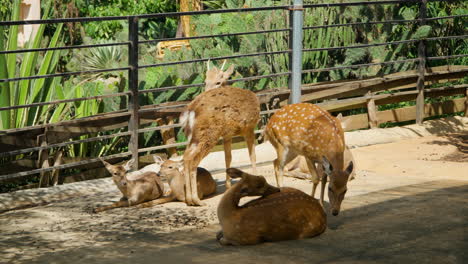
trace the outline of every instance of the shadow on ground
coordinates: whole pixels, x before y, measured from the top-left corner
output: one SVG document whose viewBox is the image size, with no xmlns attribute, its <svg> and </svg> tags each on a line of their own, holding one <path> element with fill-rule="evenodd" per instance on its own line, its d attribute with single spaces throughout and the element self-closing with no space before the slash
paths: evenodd
<svg viewBox="0 0 468 264">
<path fill-rule="evenodd" d="M 468 132 L 465 133 L 456 133 L 452 134 L 449 136 L 443 137 L 448 140 L 447 141 L 441 140 L 435 140 L 427 143 L 427 144 L 442 145 L 451 145 L 455 146 L 458 150 L 441 158 L 441 160 L 457 162 L 468 162 Z"/>
<path fill-rule="evenodd" d="M 407 186 L 351 197 L 345 202 L 351 209 L 346 209 L 337 217 L 329 217 L 329 228 L 321 237 L 297 241 L 287 241 L 279 243 L 267 243 L 255 246 L 239 247 L 220 247 L 214 239 L 218 226 L 213 225 L 200 229 L 162 233 L 155 231 L 129 233 L 116 235 L 103 229 L 99 236 L 106 242 L 53 253 L 49 252 L 27 263 L 205 263 L 358 263 L 467 263 L 468 259 L 468 183 L 454 181 L 436 181 Z M 61 245 L 50 245 L 57 247 Z"/>
</svg>

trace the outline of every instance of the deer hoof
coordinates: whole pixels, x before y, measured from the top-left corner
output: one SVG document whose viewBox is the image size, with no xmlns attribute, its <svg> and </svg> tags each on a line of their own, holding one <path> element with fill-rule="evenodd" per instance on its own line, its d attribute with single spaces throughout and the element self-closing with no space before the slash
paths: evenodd
<svg viewBox="0 0 468 264">
<path fill-rule="evenodd" d="M 223 232 L 222 231 L 218 231 L 216 235 L 217 242 L 218 241 L 220 241 L 223 237 Z"/>
</svg>

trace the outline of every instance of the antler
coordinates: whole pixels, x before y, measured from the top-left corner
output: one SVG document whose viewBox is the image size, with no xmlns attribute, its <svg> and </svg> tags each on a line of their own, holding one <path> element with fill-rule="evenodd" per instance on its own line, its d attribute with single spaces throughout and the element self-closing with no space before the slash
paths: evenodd
<svg viewBox="0 0 468 264">
<path fill-rule="evenodd" d="M 207 62 L 207 71 L 211 70 L 210 69 L 210 58 Z"/>
<path fill-rule="evenodd" d="M 225 59 L 221 67 L 221 70 L 222 72 L 225 65 L 227 60 Z"/>
</svg>

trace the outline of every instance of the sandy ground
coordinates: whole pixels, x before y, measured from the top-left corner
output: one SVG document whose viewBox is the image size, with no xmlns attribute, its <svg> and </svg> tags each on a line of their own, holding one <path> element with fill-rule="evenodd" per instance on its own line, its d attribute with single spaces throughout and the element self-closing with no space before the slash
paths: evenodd
<svg viewBox="0 0 468 264">
<path fill-rule="evenodd" d="M 328 229 L 324 234 L 316 238 L 244 247 L 222 247 L 215 241 L 215 234 L 219 230 L 216 208 L 224 190 L 224 173 L 215 174 L 218 184 L 218 195 L 206 200 L 207 205 L 203 207 L 187 207 L 184 203 L 176 202 L 146 209 L 126 208 L 117 209 L 99 214 L 87 213 L 90 207 L 112 203 L 120 198 L 117 189 L 102 182 L 82 192 L 81 196 L 61 200 L 42 206 L 0 213 L 0 262 L 11 263 L 283 263 L 408 263 L 468 263 L 468 130 L 464 132 L 439 136 L 427 136 L 409 139 L 400 139 L 395 142 L 362 147 L 352 149 L 357 165 L 357 178 L 348 184 L 348 193 L 339 216 L 329 216 Z M 309 193 L 312 185 L 307 181 L 286 177 L 285 185 L 298 188 Z M 258 174 L 265 175 L 270 183 L 275 184 L 272 165 L 265 165 L 258 168 Z M 44 196 L 51 194 L 42 191 Z"/>
</svg>

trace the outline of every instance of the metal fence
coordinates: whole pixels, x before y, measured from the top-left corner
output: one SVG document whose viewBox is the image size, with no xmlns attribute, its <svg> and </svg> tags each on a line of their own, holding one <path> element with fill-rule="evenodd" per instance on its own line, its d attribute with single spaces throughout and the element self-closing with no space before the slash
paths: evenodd
<svg viewBox="0 0 468 264">
<path fill-rule="evenodd" d="M 252 8 L 246 8 L 153 14 L 111 17 L 99 17 L 52 19 L 20 21 L 1 21 L 0 26 L 24 25 L 108 21 L 113 20 L 128 21 L 129 38 L 126 42 L 47 48 L 26 49 L 7 51 L 0 51 L 0 54 L 16 54 L 30 52 L 40 52 L 54 50 L 62 50 L 83 49 L 110 46 L 128 46 L 128 66 L 110 69 L 66 72 L 35 76 L 0 79 L 0 83 L 63 76 L 74 76 L 84 74 L 118 71 L 128 71 L 128 91 L 98 96 L 34 103 L 25 105 L 6 107 L 0 107 L 0 111 L 57 104 L 115 97 L 128 96 L 128 109 L 124 112 L 119 112 L 120 115 L 129 115 L 128 131 L 85 139 L 33 147 L 12 151 L 0 152 L 0 158 L 39 151 L 44 151 L 65 146 L 102 140 L 120 136 L 130 136 L 128 152 L 102 157 L 106 159 L 130 156 L 135 159 L 134 168 L 138 168 L 138 153 L 186 145 L 186 142 L 143 148 L 139 148 L 138 135 L 144 132 L 181 127 L 177 124 L 146 128 L 140 128 L 140 115 L 146 112 L 164 110 L 186 106 L 184 104 L 178 104 L 141 109 L 138 98 L 141 94 L 171 90 L 205 86 L 203 83 L 173 86 L 143 90 L 138 89 L 139 82 L 138 77 L 139 70 L 152 67 L 162 67 L 172 65 L 221 60 L 252 56 L 262 56 L 280 54 L 288 54 L 290 65 L 289 71 L 258 76 L 247 77 L 228 81 L 231 83 L 283 76 L 289 76 L 290 102 L 296 103 L 301 101 L 301 76 L 306 73 L 328 71 L 342 69 L 355 69 L 377 65 L 386 65 L 413 62 L 418 62 L 417 101 L 417 112 L 416 117 L 417 123 L 421 123 L 423 119 L 425 69 L 426 61 L 464 57 L 468 55 L 452 55 L 440 57 L 427 57 L 425 45 L 427 41 L 450 39 L 465 39 L 468 35 L 452 36 L 443 36 L 421 39 L 414 39 L 381 43 L 334 47 L 316 48 L 302 48 L 303 31 L 315 29 L 338 27 L 361 26 L 380 24 L 395 24 L 418 23 L 423 26 L 430 21 L 459 18 L 466 18 L 468 15 L 458 15 L 427 18 L 426 2 L 436 2 L 432 0 L 424 0 L 362 1 L 341 3 L 319 4 L 303 4 L 303 0 L 294 0 L 293 5 Z M 151 40 L 138 40 L 139 20 L 144 19 L 198 15 L 205 15 L 225 13 L 274 11 L 272 10 L 287 10 L 289 14 L 289 24 L 288 28 L 266 30 L 253 32 L 232 33 L 176 38 L 167 38 Z M 283 50 L 209 58 L 142 65 L 139 64 L 138 51 L 139 45 L 146 44 L 154 44 L 161 41 L 176 40 L 187 40 L 246 35 L 274 33 L 283 32 L 289 33 L 289 49 Z M 356 6 L 369 5 L 389 5 L 391 4 L 410 4 L 419 5 L 419 18 L 414 20 L 394 20 L 361 22 L 303 27 L 303 14 L 306 9 Z M 302 54 L 306 52 L 339 50 L 391 45 L 418 44 L 418 58 L 401 60 L 314 69 L 302 69 Z M 36 169 L 28 171 L 4 175 L 0 175 L 0 181 L 63 169 L 73 168 L 81 165 L 99 162 L 97 158 L 93 159 Z M 261 111 L 262 115 L 272 114 L 273 110 Z"/>
</svg>

